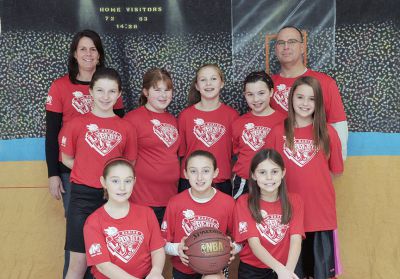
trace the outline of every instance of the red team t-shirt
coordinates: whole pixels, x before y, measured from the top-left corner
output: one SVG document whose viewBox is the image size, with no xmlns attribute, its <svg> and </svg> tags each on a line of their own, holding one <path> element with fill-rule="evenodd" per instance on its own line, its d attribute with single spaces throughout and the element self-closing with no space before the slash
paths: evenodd
<svg viewBox="0 0 400 279">
<path fill-rule="evenodd" d="M 248 193 L 238 198 L 234 212 L 234 238 L 237 243 L 243 243 L 243 248 L 239 255 L 242 262 L 258 268 L 270 268 L 260 261 L 253 253 L 246 240 L 252 237 L 258 237 L 262 246 L 277 260 L 284 265 L 286 265 L 290 246 L 290 239 L 291 235 L 299 234 L 305 237 L 303 223 L 303 203 L 299 195 L 294 194 L 288 195 L 292 206 L 292 217 L 288 224 L 281 224 L 282 213 L 280 200 L 273 202 L 267 202 L 260 199 L 260 208 L 263 219 L 261 223 L 258 223 L 254 220 L 248 207 Z"/>
<path fill-rule="evenodd" d="M 92 110 L 93 99 L 89 92 L 89 83 L 82 83 L 76 84 L 72 84 L 67 74 L 62 77 L 55 80 L 50 87 L 46 101 L 46 110 L 49 111 L 63 114 L 62 120 L 64 125 L 69 122 L 73 118 L 87 113 Z M 123 109 L 122 97 L 119 97 L 116 104 L 114 105 L 114 109 Z"/>
<path fill-rule="evenodd" d="M 334 123 L 344 121 L 346 121 L 346 117 L 343 105 L 340 94 L 338 88 L 334 79 L 323 73 L 314 71 L 308 69 L 303 75 L 293 78 L 285 78 L 278 74 L 271 76 L 274 83 L 274 91 L 273 96 L 270 101 L 270 104 L 273 109 L 280 111 L 286 115 L 288 110 L 288 96 L 291 88 L 296 79 L 303 76 L 310 76 L 316 78 L 320 83 L 322 89 L 324 105 L 326 114 L 327 122 L 330 123 Z"/>
<path fill-rule="evenodd" d="M 206 227 L 210 227 L 218 229 L 223 233 L 232 232 L 233 227 L 233 216 L 234 202 L 233 198 L 217 190 L 217 192 L 211 200 L 205 203 L 199 203 L 193 200 L 189 193 L 189 189 L 186 190 L 171 198 L 168 204 L 162 225 L 161 226 L 161 231 L 167 242 L 175 243 L 180 242 L 184 236 L 188 236 L 194 231 L 200 228 Z M 189 267 L 183 265 L 178 256 L 173 256 L 172 261 L 173 267 L 186 274 L 194 274 L 195 272 Z"/>
<path fill-rule="evenodd" d="M 74 164 L 71 173 L 71 181 L 78 184 L 82 184 L 96 188 L 101 188 L 100 179 L 105 164 L 109 159 L 122 156 L 132 161 L 136 159 L 137 148 L 135 131 L 127 121 L 122 119 L 117 116 L 106 118 L 97 117 L 92 113 L 87 114 L 73 119 L 63 127 L 60 133 L 61 137 L 60 148 L 61 152 L 74 158 Z"/>
<path fill-rule="evenodd" d="M 140 278 L 144 278 L 150 271 L 152 267 L 151 256 L 151 252 L 161 248 L 165 245 L 165 241 L 161 234 L 157 220 L 152 210 L 148 207 L 132 204 L 130 204 L 129 212 L 127 216 L 120 219 L 114 219 L 107 213 L 103 206 L 98 209 L 88 217 L 84 226 L 84 235 L 86 251 L 87 265 L 92 267 L 91 271 L 96 279 L 104 279 L 108 278 L 98 271 L 95 265 L 106 262 L 110 262 L 118 266 L 131 275 Z"/>
<path fill-rule="evenodd" d="M 294 151 L 292 151 L 285 145 L 284 124 L 276 126 L 272 131 L 270 139 L 267 146 L 276 149 L 283 157 L 286 169 L 286 181 L 289 192 L 297 193 L 302 197 L 304 204 L 304 228 L 306 232 L 333 230 L 337 228 L 335 197 L 335 193 L 330 173 L 339 174 L 343 172 L 343 163 L 341 149 L 341 144 L 337 134 L 333 127 L 327 125 L 330 142 L 330 158 L 326 157 L 322 149 L 313 147 L 313 126 L 311 125 L 301 128 L 295 128 L 294 133 Z"/>
<path fill-rule="evenodd" d="M 283 121 L 286 117 L 281 113 L 277 111 L 267 116 L 257 116 L 250 112 L 243 115 L 234 121 L 232 125 L 233 143 L 233 153 L 237 155 L 237 160 L 233 168 L 234 173 L 242 178 L 247 179 L 249 178 L 250 163 L 256 152 L 263 148 L 268 140 L 268 136 L 272 128 Z"/>
<path fill-rule="evenodd" d="M 178 118 L 179 133 L 181 136 L 181 142 L 179 152 L 179 156 L 183 158 L 181 165 L 181 177 L 184 178 L 184 168 L 187 157 L 195 150 L 203 150 L 211 152 L 215 156 L 219 170 L 219 175 L 213 180 L 216 184 L 231 179 L 232 136 L 231 124 L 238 116 L 237 111 L 222 103 L 220 107 L 212 111 L 202 111 L 197 109 L 194 105 L 189 107 L 182 111 Z"/>
<path fill-rule="evenodd" d="M 130 112 L 124 118 L 134 126 L 137 134 L 138 153 L 135 165 L 135 171 L 137 179 L 135 185 L 131 198 L 133 202 L 149 206 L 158 207 L 166 206 L 170 198 L 177 194 L 177 188 L 180 172 L 178 153 L 180 139 L 178 134 L 177 121 L 175 117 L 169 113 L 157 113 L 149 111 L 144 105 Z"/>
</svg>

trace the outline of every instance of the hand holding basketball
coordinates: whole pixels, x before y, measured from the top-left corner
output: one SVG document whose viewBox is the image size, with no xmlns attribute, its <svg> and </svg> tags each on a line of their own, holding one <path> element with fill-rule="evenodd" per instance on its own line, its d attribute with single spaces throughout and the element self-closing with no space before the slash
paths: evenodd
<svg viewBox="0 0 400 279">
<path fill-rule="evenodd" d="M 228 265 L 232 263 L 231 262 L 235 259 L 236 252 L 235 254 L 235 245 L 232 241 L 230 236 L 227 236 L 228 240 L 229 238 L 231 250 L 230 251 L 230 257 L 228 263 Z"/>
<path fill-rule="evenodd" d="M 192 232 L 186 240 L 185 244 L 187 247 L 186 254 L 189 260 L 189 266 L 195 271 L 201 274 L 215 274 L 220 272 L 224 267 L 228 265 L 228 262 L 231 257 L 231 242 L 229 238 L 225 236 L 222 232 L 215 228 L 205 227 Z"/>
<path fill-rule="evenodd" d="M 185 244 L 185 242 L 188 237 L 186 235 L 185 238 L 184 236 L 178 246 L 178 251 L 181 262 L 185 265 L 188 266 L 189 262 L 189 258 L 188 257 L 185 253 L 184 251 L 188 250 L 188 248 Z"/>
</svg>

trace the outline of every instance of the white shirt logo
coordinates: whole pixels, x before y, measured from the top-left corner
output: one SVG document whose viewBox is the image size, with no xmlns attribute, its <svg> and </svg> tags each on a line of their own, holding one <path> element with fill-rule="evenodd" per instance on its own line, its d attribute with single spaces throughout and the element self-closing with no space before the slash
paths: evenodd
<svg viewBox="0 0 400 279">
<path fill-rule="evenodd" d="M 293 151 L 289 149 L 289 148 L 286 144 L 286 137 L 282 137 L 284 138 L 284 144 L 283 151 L 287 158 L 294 162 L 296 164 L 300 167 L 304 166 L 312 160 L 319 150 L 318 148 L 315 148 L 313 140 L 309 139 L 294 139 L 294 149 Z"/>
<path fill-rule="evenodd" d="M 265 141 L 264 140 L 271 130 L 270 128 L 261 126 L 257 126 L 256 127 L 254 123 L 246 123 L 248 124 L 244 124 L 245 128 L 242 133 L 242 139 L 253 151 L 257 151 L 265 145 Z"/>
<path fill-rule="evenodd" d="M 193 132 L 197 139 L 198 139 L 202 142 L 208 147 L 210 147 L 217 142 L 218 142 L 221 137 L 225 134 L 226 130 L 226 128 L 222 125 L 218 123 L 208 122 L 204 122 L 204 120 L 200 118 L 198 118 L 194 120 L 195 124 L 196 124 L 193 129 Z"/>
<path fill-rule="evenodd" d="M 288 111 L 288 98 L 291 87 L 288 87 L 284 84 L 280 84 L 276 86 L 277 90 L 277 91 L 274 92 L 273 98 L 276 102 L 278 104 L 286 111 Z"/>
<path fill-rule="evenodd" d="M 48 95 L 46 99 L 46 104 L 48 105 L 52 105 L 52 96 Z"/>
<path fill-rule="evenodd" d="M 66 147 L 67 143 L 67 137 L 66 136 L 62 136 L 61 142 L 61 146 Z"/>
<path fill-rule="evenodd" d="M 239 225 L 238 229 L 240 234 L 246 233 L 248 229 L 247 230 L 248 225 L 247 222 L 243 221 L 241 222 L 239 222 L 238 227 Z"/>
<path fill-rule="evenodd" d="M 85 141 L 102 156 L 106 155 L 110 152 L 120 143 L 122 139 L 122 135 L 120 133 L 110 129 L 106 129 L 100 128 L 95 124 L 90 124 L 86 126 L 88 130 L 85 135 Z"/>
<path fill-rule="evenodd" d="M 189 235 L 194 231 L 200 228 L 206 227 L 210 227 L 218 229 L 219 227 L 219 221 L 211 217 L 207 216 L 196 215 L 193 210 L 189 209 L 186 210 L 181 213 L 186 217 L 182 220 L 182 227 L 187 236 L 188 235 Z"/>
<path fill-rule="evenodd" d="M 80 91 L 76 91 L 72 93 L 74 97 L 72 100 L 72 105 L 76 110 L 78 112 L 82 114 L 85 114 L 91 111 L 93 106 L 93 99 L 91 95 L 85 95 L 81 92 Z"/>
<path fill-rule="evenodd" d="M 285 236 L 286 233 L 289 228 L 289 225 L 285 225 L 281 224 L 281 215 L 279 214 L 271 214 L 269 215 L 265 210 L 261 210 L 261 214 L 263 218 L 262 222 L 256 224 L 256 227 L 261 235 L 263 237 L 267 240 L 272 244 L 275 245 L 279 243 Z"/>
<path fill-rule="evenodd" d="M 167 221 L 164 220 L 161 225 L 161 230 L 165 232 L 167 231 L 168 225 L 167 226 Z"/>
<path fill-rule="evenodd" d="M 118 258 L 125 263 L 128 263 L 137 252 L 141 245 L 144 239 L 144 234 L 140 231 L 134 230 L 130 230 L 118 231 L 118 229 L 114 227 L 108 227 L 104 232 L 108 235 L 106 238 L 107 247 L 110 253 Z"/>
<path fill-rule="evenodd" d="M 101 249 L 101 245 L 97 243 L 93 243 L 90 247 L 89 249 L 89 253 L 91 257 L 97 256 L 102 254 Z"/>
<path fill-rule="evenodd" d="M 153 131 L 156 136 L 168 147 L 172 146 L 176 141 L 178 138 L 178 131 L 173 125 L 166 123 L 161 123 L 158 119 L 154 119 L 150 121 L 153 125 Z"/>
</svg>

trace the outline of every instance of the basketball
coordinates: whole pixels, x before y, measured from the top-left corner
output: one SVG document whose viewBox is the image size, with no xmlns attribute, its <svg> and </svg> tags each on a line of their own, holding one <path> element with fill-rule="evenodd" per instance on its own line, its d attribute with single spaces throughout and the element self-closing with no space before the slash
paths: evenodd
<svg viewBox="0 0 400 279">
<path fill-rule="evenodd" d="M 205 227 L 207 228 L 201 228 L 193 232 L 189 236 L 186 240 L 185 245 L 189 248 L 184 252 L 189 258 L 189 266 L 198 273 L 203 274 L 212 274 L 220 272 L 223 268 L 227 266 L 230 256 L 231 247 L 229 238 L 216 228 Z"/>
</svg>

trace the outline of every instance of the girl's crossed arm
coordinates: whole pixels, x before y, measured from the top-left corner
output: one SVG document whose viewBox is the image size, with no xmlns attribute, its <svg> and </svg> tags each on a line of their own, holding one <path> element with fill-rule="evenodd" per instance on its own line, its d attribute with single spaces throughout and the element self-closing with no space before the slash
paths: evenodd
<svg viewBox="0 0 400 279">
<path fill-rule="evenodd" d="M 282 264 L 277 260 L 264 248 L 260 242 L 260 239 L 257 237 L 250 237 L 248 240 L 249 245 L 253 253 L 259 260 L 272 269 L 277 273 L 279 279 L 299 279 L 294 273 L 293 271 L 289 270 L 290 269 Z"/>
<path fill-rule="evenodd" d="M 146 277 L 146 279 L 163 279 L 162 273 L 165 262 L 165 255 L 164 248 L 162 247 L 158 249 L 151 252 L 152 266 L 152 268 L 150 272 Z"/>
<path fill-rule="evenodd" d="M 125 271 L 121 268 L 114 264 L 110 262 L 102 262 L 104 263 L 97 264 L 96 267 L 101 273 L 111 279 L 140 279 L 132 275 L 130 275 Z"/>
<path fill-rule="evenodd" d="M 298 261 L 301 250 L 301 248 L 302 236 L 299 234 L 295 234 L 290 236 L 290 245 L 288 257 L 286 264 L 286 268 L 293 272 L 294 272 L 296 266 Z"/>
</svg>

